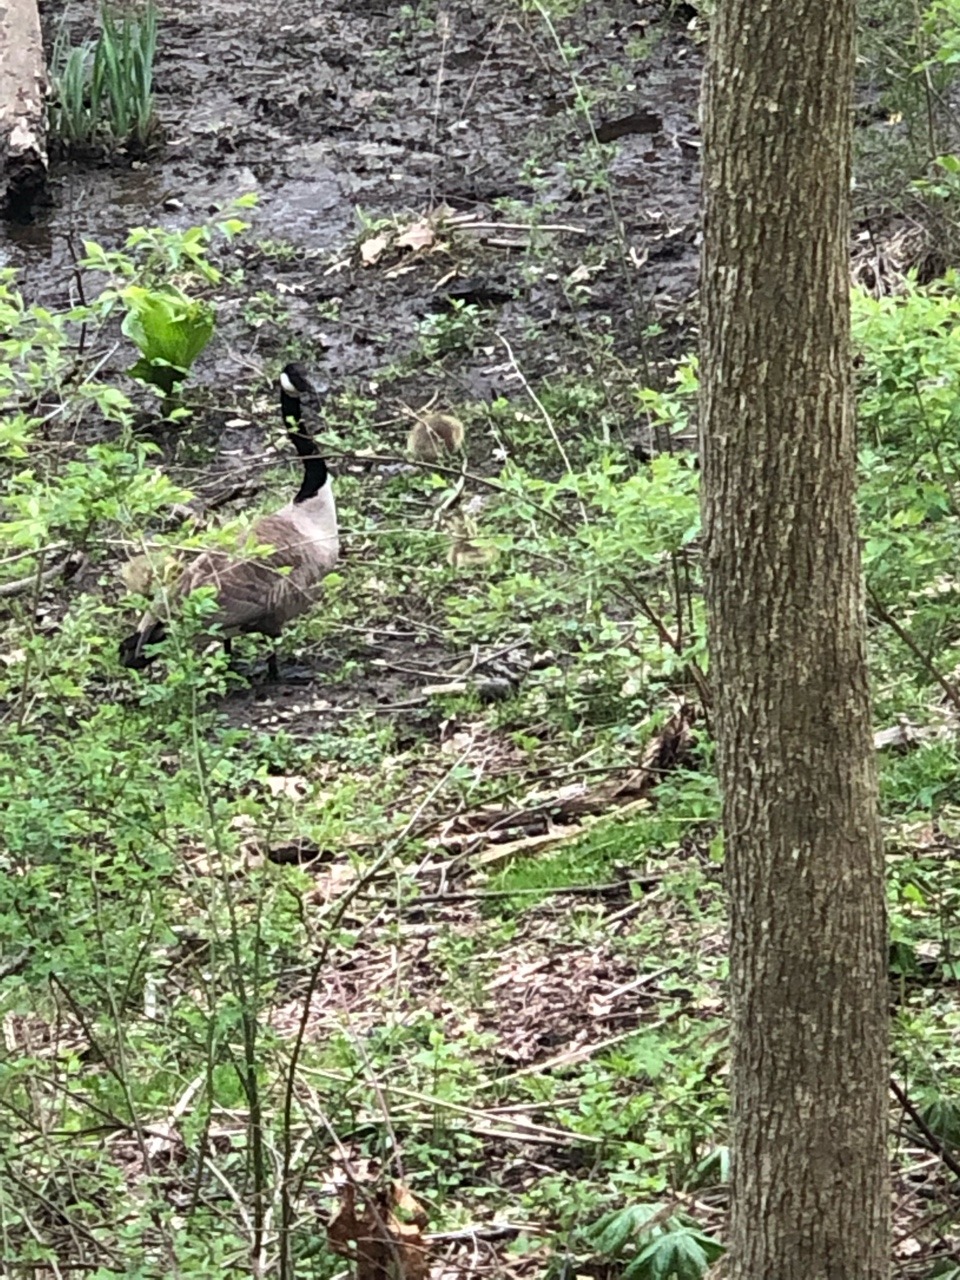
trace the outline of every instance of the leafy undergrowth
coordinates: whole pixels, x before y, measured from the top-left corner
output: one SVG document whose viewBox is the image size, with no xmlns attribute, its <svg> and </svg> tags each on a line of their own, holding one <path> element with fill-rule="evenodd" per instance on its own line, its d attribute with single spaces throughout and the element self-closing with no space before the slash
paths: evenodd
<svg viewBox="0 0 960 1280">
<path fill-rule="evenodd" d="M 665 393 L 597 377 L 543 379 L 515 400 L 462 405 L 468 457 L 417 468 L 397 464 L 362 392 L 338 388 L 324 403 L 320 437 L 339 457 L 336 485 L 347 552 L 318 609 L 284 636 L 284 662 L 307 683 L 266 686 L 255 641 L 240 647 L 239 672 L 190 643 L 210 602 L 196 598 L 149 674 L 121 674 L 115 649 L 140 601 L 124 599 L 115 574 L 121 558 L 143 550 L 158 562 L 211 539 L 224 488 L 196 502 L 187 490 L 205 440 L 167 380 L 164 421 L 97 371 L 123 295 L 115 288 L 66 316 L 26 307 L 8 280 L 1 296 L 4 505 L 0 538 L 4 623 L 0 669 L 4 1054 L 0 1066 L 0 1217 L 5 1265 L 41 1274 L 79 1268 L 98 1276 L 209 1275 L 213 1269 L 318 1278 L 344 1274 L 356 1207 L 393 1179 L 420 1205 L 402 1223 L 434 1275 L 697 1277 L 717 1257 L 725 1200 L 724 909 L 699 581 L 697 469 L 687 452 L 636 453 L 635 418 L 646 417 L 651 441 L 687 437 L 697 369 L 683 361 Z M 951 653 L 960 438 L 953 410 L 960 352 L 951 335 L 954 282 L 858 305 L 864 435 L 862 505 L 880 728 L 890 851 L 897 1079 L 914 1109 L 896 1128 L 899 1275 L 951 1274 L 950 1168 L 922 1147 L 956 1142 L 956 757 Z M 200 270 L 208 241 L 156 235 L 99 264 L 141 289 L 175 256 L 177 287 L 197 297 L 224 282 Z M 461 307 L 428 325 L 385 382 L 491 337 L 488 320 Z M 264 509 L 285 500 L 291 476 L 268 449 L 242 476 Z M 260 384 L 235 392 L 244 422 L 274 415 L 273 394 Z M 160 468 L 152 440 L 178 432 L 172 466 Z M 76 360 L 81 327 L 90 363 Z"/>
</svg>

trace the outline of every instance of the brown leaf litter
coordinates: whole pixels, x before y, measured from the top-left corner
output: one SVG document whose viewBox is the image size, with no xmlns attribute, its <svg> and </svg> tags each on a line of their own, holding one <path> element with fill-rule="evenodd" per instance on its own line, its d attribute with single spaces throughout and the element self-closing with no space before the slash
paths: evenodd
<svg viewBox="0 0 960 1280">
<path fill-rule="evenodd" d="M 644 1013 L 656 999 L 650 990 L 659 974 L 637 975 L 630 963 L 602 950 L 581 950 L 554 947 L 538 956 L 514 952 L 505 958 L 486 988 L 492 999 L 483 1022 L 497 1034 L 503 1061 L 521 1067 L 550 1058 L 561 1045 L 565 1053 L 574 1054 L 616 1032 L 641 1027 Z"/>
<path fill-rule="evenodd" d="M 428 1245 L 422 1235 L 428 1218 L 422 1206 L 400 1182 L 395 1181 L 376 1189 L 348 1183 L 342 1188 L 340 1210 L 328 1229 L 328 1241 L 335 1252 L 356 1262 L 356 1280 L 425 1280 L 429 1272 Z M 358 1212 L 358 1197 L 363 1205 Z"/>
</svg>

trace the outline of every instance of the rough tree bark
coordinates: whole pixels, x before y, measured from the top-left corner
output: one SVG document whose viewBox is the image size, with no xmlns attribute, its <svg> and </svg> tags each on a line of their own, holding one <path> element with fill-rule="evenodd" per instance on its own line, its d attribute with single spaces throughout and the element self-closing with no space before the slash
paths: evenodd
<svg viewBox="0 0 960 1280">
<path fill-rule="evenodd" d="M 886 1101 L 887 1075 L 883 873 L 872 754 L 861 574 L 855 512 L 855 440 L 850 388 L 848 226 L 854 38 L 854 0 L 799 0 L 776 6 L 754 0 L 720 0 L 716 7 L 705 107 L 705 232 L 702 303 L 703 481 L 708 602 L 731 912 L 732 1116 L 733 1173 L 730 1272 L 735 1280 L 883 1280 L 889 1273 Z"/>
<path fill-rule="evenodd" d="M 45 185 L 47 170 L 46 136 L 45 67 L 39 15 L 36 0 L 0 0 L 0 215 L 17 217 L 28 216 L 33 204 Z"/>
</svg>

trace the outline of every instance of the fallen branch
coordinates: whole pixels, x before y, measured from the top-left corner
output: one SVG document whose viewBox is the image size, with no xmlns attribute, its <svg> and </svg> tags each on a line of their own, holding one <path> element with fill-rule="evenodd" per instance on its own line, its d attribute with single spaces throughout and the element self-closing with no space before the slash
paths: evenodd
<svg viewBox="0 0 960 1280">
<path fill-rule="evenodd" d="M 72 559 L 72 552 L 49 568 L 43 570 L 39 575 L 33 574 L 0 585 L 0 598 L 9 598 L 14 597 L 48 582 L 64 571 Z"/>
<path fill-rule="evenodd" d="M 573 885 L 520 889 L 460 891 L 422 896 L 412 899 L 408 905 L 410 910 L 418 910 L 425 905 L 440 904 L 476 900 L 492 900 L 534 895 L 547 896 L 565 895 L 595 897 L 622 894 L 625 889 L 635 885 L 647 891 L 655 887 L 660 881 L 660 877 L 647 877 L 637 880 L 624 880 L 598 885 Z"/>
<path fill-rule="evenodd" d="M 667 773 L 680 764 L 692 745 L 695 710 L 688 704 L 681 704 L 656 736 L 648 743 L 638 767 L 625 778 L 608 780 L 592 789 L 580 783 L 548 794 L 539 793 L 528 798 L 526 805 L 507 810 L 493 804 L 456 816 L 443 833 L 429 842 L 435 847 L 454 852 L 461 858 L 476 854 L 482 846 L 493 845 L 474 865 L 489 863 L 581 836 L 584 831 L 583 819 L 602 817 L 612 811 L 623 813 L 632 807 L 642 807 L 648 804 L 651 791 Z"/>
</svg>

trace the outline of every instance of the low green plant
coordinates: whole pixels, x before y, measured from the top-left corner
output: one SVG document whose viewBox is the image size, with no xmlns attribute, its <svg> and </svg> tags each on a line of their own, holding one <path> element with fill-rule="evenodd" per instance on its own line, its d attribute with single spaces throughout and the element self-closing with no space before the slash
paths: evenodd
<svg viewBox="0 0 960 1280">
<path fill-rule="evenodd" d="M 483 325 L 482 313 L 477 305 L 458 299 L 453 299 L 449 310 L 430 314 L 419 325 L 420 347 L 427 359 L 438 360 L 454 352 L 472 352 L 476 347 Z"/>
<path fill-rule="evenodd" d="M 201 300 L 192 300 L 171 284 L 162 289 L 148 289 L 131 285 L 121 293 L 127 312 L 122 324 L 122 333 L 133 341 L 140 351 L 141 357 L 130 370 L 133 376 L 160 389 L 168 397 L 186 376 L 212 336 L 215 325 L 215 314 L 211 305 Z"/>
<path fill-rule="evenodd" d="M 118 309 L 123 312 L 122 331 L 140 350 L 140 358 L 131 369 L 132 376 L 156 388 L 169 400 L 214 335 L 216 316 L 212 304 L 191 294 L 221 281 L 223 275 L 210 259 L 210 250 L 217 236 L 230 242 L 250 225 L 234 213 L 255 203 L 255 196 L 240 197 L 224 214 L 217 214 L 207 223 L 184 230 L 138 227 L 130 231 L 121 250 L 107 250 L 93 241 L 84 241 L 83 269 L 107 275 L 109 283 L 89 304 L 99 324 L 104 322 Z M 183 410 L 171 409 L 173 416 L 181 416 Z"/>
<path fill-rule="evenodd" d="M 597 1254 L 621 1265 L 620 1275 L 625 1280 L 702 1280 L 709 1266 L 723 1254 L 724 1248 L 719 1241 L 701 1231 L 684 1215 L 672 1212 L 670 1207 L 656 1204 L 635 1204 L 612 1212 L 599 1219 L 587 1233 L 587 1239 Z"/>
<path fill-rule="evenodd" d="M 76 46 L 71 44 L 64 26 L 58 35 L 53 48 L 49 64 L 51 98 L 50 111 L 50 126 L 52 134 L 68 148 L 90 145 L 97 135 L 100 125 L 100 100 L 92 93 L 91 76 L 96 46 L 89 42 Z"/>
<path fill-rule="evenodd" d="M 696 472 L 689 456 L 663 454 L 639 472 L 622 457 L 611 453 L 558 480 L 549 480 L 509 463 L 498 477 L 499 495 L 488 502 L 482 527 L 482 544 L 498 551 L 498 573 L 484 573 L 473 592 L 456 591 L 447 600 L 449 626 L 455 634 L 502 644 L 504 634 L 523 639 L 556 656 L 527 681 L 528 696 L 568 724 L 613 725 L 630 721 L 638 707 L 656 705 L 656 690 L 704 660 L 704 633 L 697 564 L 686 552 L 699 536 L 700 519 Z"/>
<path fill-rule="evenodd" d="M 922 12 L 921 29 L 928 42 L 927 55 L 919 70 L 933 66 L 952 68 L 960 67 L 960 2 L 956 0 L 935 0 Z"/>
<path fill-rule="evenodd" d="M 94 241 L 84 241 L 84 256 L 80 264 L 84 269 L 103 273 L 110 276 L 115 289 L 127 284 L 158 288 L 170 284 L 175 276 L 179 287 L 196 283 L 218 284 L 223 274 L 210 260 L 210 250 L 218 236 L 228 242 L 249 228 L 249 223 L 235 214 L 249 209 L 257 203 L 257 196 L 252 192 L 234 199 L 224 210 L 219 210 L 205 223 L 183 230 L 164 227 L 134 227 L 128 234 L 121 249 L 107 251 Z M 104 304 L 117 300 L 117 293 L 108 291 L 99 296 L 98 309 L 102 315 Z"/>
<path fill-rule="evenodd" d="M 134 143 L 141 148 L 147 145 L 156 127 L 153 81 L 153 67 L 157 45 L 157 10 L 152 0 L 148 0 L 139 15 L 127 9 L 119 19 L 106 4 L 101 10 L 101 33 L 94 57 L 91 88 L 93 98 L 102 97 L 105 102 L 105 116 L 110 132 L 116 140 Z"/>
<path fill-rule="evenodd" d="M 275 325 L 280 328 L 289 321 L 289 310 L 275 294 L 265 290 L 259 290 L 248 297 L 243 309 L 243 320 L 252 329 L 259 329 L 265 324 Z"/>
<path fill-rule="evenodd" d="M 917 690 L 936 683 L 935 671 L 952 669 L 950 650 L 960 635 L 955 620 L 960 588 L 955 568 L 960 551 L 960 412 L 957 407 L 960 367 L 958 278 L 954 273 L 923 289 L 910 280 L 903 294 L 878 300 L 858 292 L 854 297 L 854 336 L 862 354 L 859 401 L 861 482 L 859 492 L 864 563 L 872 610 L 889 624 L 874 644 L 874 672 L 882 717 L 898 714 L 916 699 Z"/>
<path fill-rule="evenodd" d="M 258 253 L 268 260 L 279 263 L 285 263 L 294 261 L 303 257 L 304 253 L 303 248 L 295 243 L 281 238 L 264 237 L 257 240 L 254 247 Z"/>
<path fill-rule="evenodd" d="M 50 65 L 51 87 L 50 125 L 53 133 L 67 148 L 86 147 L 97 144 L 146 148 L 156 131 L 155 98 L 153 88 L 153 68 L 157 46 L 157 10 L 152 0 L 148 0 L 139 13 L 127 10 L 119 18 L 106 4 L 100 8 L 100 33 L 96 41 L 73 46 L 63 26 L 56 40 Z"/>
</svg>

